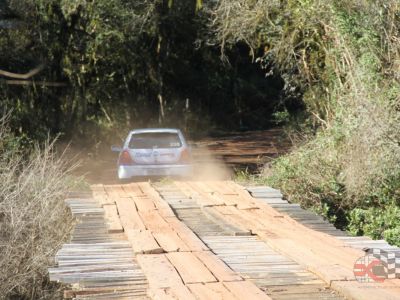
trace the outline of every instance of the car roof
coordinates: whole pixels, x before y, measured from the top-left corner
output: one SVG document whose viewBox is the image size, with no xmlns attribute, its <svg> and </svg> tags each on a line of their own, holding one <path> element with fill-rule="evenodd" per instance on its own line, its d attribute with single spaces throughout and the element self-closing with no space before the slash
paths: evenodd
<svg viewBox="0 0 400 300">
<path fill-rule="evenodd" d="M 140 129 L 135 129 L 129 132 L 132 133 L 146 133 L 157 132 L 172 133 L 176 133 L 180 132 L 180 130 L 175 128 L 144 128 Z"/>
</svg>

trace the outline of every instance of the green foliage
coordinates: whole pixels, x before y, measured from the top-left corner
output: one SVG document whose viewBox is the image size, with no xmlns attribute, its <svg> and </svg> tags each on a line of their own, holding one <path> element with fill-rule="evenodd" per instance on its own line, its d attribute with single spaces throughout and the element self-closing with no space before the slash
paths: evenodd
<svg viewBox="0 0 400 300">
<path fill-rule="evenodd" d="M 281 83 L 278 75 L 269 77 L 265 86 L 264 75 L 248 56 L 248 48 L 242 45 L 231 49 L 229 55 L 233 64 L 221 64 L 219 48 L 203 43 L 202 36 L 208 31 L 207 14 L 202 0 L 184 1 L 150 0 L 141 1 L 101 0 L 95 2 L 79 0 L 8 0 L 10 11 L 27 25 L 18 29 L 0 30 L 0 64 L 2 69 L 23 73 L 44 61 L 46 68 L 33 78 L 39 81 L 66 83 L 67 87 L 19 86 L 7 85 L 0 81 L 0 109 L 13 109 L 13 128 L 35 139 L 46 139 L 49 129 L 53 135 L 63 133 L 64 138 L 80 138 L 91 144 L 126 132 L 130 127 L 155 126 L 176 126 L 190 129 L 203 128 L 205 124 L 226 129 L 243 127 L 251 128 L 262 128 L 271 124 L 268 117 L 279 97 Z M 204 116 L 205 121 L 201 118 L 192 118 L 197 115 Z M 190 106 L 186 109 L 187 98 Z M 161 117 L 161 107 L 165 113 Z"/>
<path fill-rule="evenodd" d="M 279 187 L 287 196 L 291 202 L 300 202 L 305 208 L 310 208 L 319 213 L 339 226 L 343 226 L 342 212 L 343 206 L 343 199 L 345 192 L 344 185 L 338 173 L 340 169 L 334 143 L 328 144 L 321 133 L 316 139 L 308 143 L 293 151 L 292 154 L 279 158 L 272 163 L 272 175 L 265 179 L 266 183 L 274 187 Z"/>
<path fill-rule="evenodd" d="M 398 172 L 393 176 L 389 176 L 382 185 L 376 188 L 364 201 L 361 206 L 350 210 L 347 217 L 349 221 L 348 227 L 349 231 L 355 235 L 365 234 L 377 239 L 386 239 L 389 243 L 400 246 L 400 173 Z"/>
<path fill-rule="evenodd" d="M 290 118 L 290 114 L 287 109 L 282 110 L 284 111 L 278 111 L 273 114 L 273 117 L 276 124 L 284 124 L 289 122 Z"/>
<path fill-rule="evenodd" d="M 316 134 L 306 135 L 292 152 L 274 162 L 271 176 L 266 181 L 273 186 L 280 188 L 293 201 L 297 201 L 329 217 L 336 216 L 333 222 L 344 227 L 348 225 L 353 234 L 366 233 L 376 238 L 385 236 L 398 245 L 395 235 L 399 230 L 398 211 L 400 200 L 397 184 L 392 180 L 400 168 L 399 103 L 400 81 L 398 75 L 400 48 L 398 41 L 400 32 L 399 7 L 397 1 L 300 1 L 296 0 L 276 1 L 235 1 L 221 0 L 214 9 L 213 23 L 215 32 L 214 38 L 226 49 L 240 41 L 246 41 L 256 52 L 264 51 L 258 59 L 267 71 L 276 68 L 282 72 L 287 96 L 300 92 L 309 115 L 309 123 Z"/>
<path fill-rule="evenodd" d="M 236 169 L 234 172 L 234 181 L 238 182 L 242 184 L 249 184 L 253 185 L 262 184 L 262 180 L 260 176 L 251 172 L 246 168 L 247 169 Z"/>
<path fill-rule="evenodd" d="M 349 220 L 348 230 L 355 235 L 368 235 L 375 239 L 385 239 L 391 244 L 398 246 L 400 246 L 400 208 L 396 205 L 391 204 L 380 208 L 374 207 L 366 209 L 359 209 L 357 208 L 349 212 L 348 218 Z"/>
</svg>

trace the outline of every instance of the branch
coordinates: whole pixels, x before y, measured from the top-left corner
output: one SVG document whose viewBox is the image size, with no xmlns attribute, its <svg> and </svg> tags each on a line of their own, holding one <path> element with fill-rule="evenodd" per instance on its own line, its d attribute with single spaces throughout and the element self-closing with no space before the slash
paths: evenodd
<svg viewBox="0 0 400 300">
<path fill-rule="evenodd" d="M 28 79 L 33 76 L 35 75 L 44 69 L 44 64 L 40 64 L 39 66 L 31 70 L 27 73 L 23 74 L 19 74 L 6 71 L 2 70 L 0 70 L 0 75 L 5 76 L 10 78 L 23 79 Z"/>
<path fill-rule="evenodd" d="M 68 86 L 68 84 L 64 82 L 54 82 L 40 81 L 36 81 L 18 80 L 5 80 L 6 84 L 13 85 L 35 85 L 42 86 L 59 87 L 63 87 Z"/>
</svg>

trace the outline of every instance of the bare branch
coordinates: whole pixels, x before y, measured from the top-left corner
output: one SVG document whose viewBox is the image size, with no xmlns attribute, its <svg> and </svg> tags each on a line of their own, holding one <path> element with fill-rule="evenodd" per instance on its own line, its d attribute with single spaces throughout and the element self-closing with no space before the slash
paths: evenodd
<svg viewBox="0 0 400 300">
<path fill-rule="evenodd" d="M 35 75 L 44 69 L 45 64 L 41 64 L 35 68 L 31 70 L 27 73 L 23 74 L 19 74 L 2 70 L 0 70 L 0 75 L 11 78 L 22 79 L 28 79 Z"/>
<path fill-rule="evenodd" d="M 68 85 L 67 83 L 63 82 L 56 82 L 38 81 L 19 80 L 5 80 L 6 84 L 13 85 L 36 85 L 41 86 L 60 87 L 64 87 Z"/>
</svg>

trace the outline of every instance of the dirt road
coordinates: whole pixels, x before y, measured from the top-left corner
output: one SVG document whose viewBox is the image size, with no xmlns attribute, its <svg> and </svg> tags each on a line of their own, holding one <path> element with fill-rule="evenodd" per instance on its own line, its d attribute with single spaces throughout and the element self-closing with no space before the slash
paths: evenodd
<svg viewBox="0 0 400 300">
<path fill-rule="evenodd" d="M 71 242 L 63 246 L 56 258 L 58 266 L 49 270 L 51 279 L 71 284 L 71 288 L 64 293 L 66 297 L 82 299 L 280 299 L 400 299 L 400 284 L 398 279 L 388 279 L 378 283 L 376 278 L 371 278 L 369 269 L 356 279 L 353 272 L 355 262 L 366 255 L 361 249 L 377 247 L 382 250 L 394 250 L 383 241 L 372 241 L 367 238 L 353 238 L 338 230 L 318 217 L 282 199 L 279 191 L 264 187 L 242 187 L 231 181 L 170 181 L 162 183 L 139 182 L 120 185 L 92 185 L 92 194 L 82 195 L 71 194 L 67 202 L 78 221 Z"/>
<path fill-rule="evenodd" d="M 203 179 L 229 179 L 234 169 L 247 169 L 252 172 L 256 171 L 258 167 L 262 166 L 273 158 L 287 152 L 290 147 L 289 141 L 285 139 L 282 129 L 271 129 L 269 130 L 235 133 L 200 139 L 192 142 L 194 146 L 192 150 L 196 172 Z M 108 145 L 102 149 L 98 150 L 98 153 L 91 152 L 91 153 L 84 152 L 73 149 L 72 153 L 77 155 L 81 160 L 82 164 L 76 171 L 77 175 L 85 174 L 85 179 L 90 183 L 114 184 L 119 182 L 116 178 L 116 166 L 117 154 L 111 152 Z"/>
</svg>

